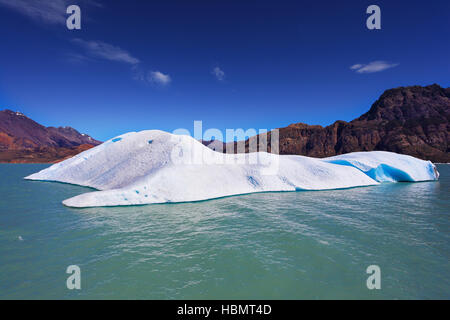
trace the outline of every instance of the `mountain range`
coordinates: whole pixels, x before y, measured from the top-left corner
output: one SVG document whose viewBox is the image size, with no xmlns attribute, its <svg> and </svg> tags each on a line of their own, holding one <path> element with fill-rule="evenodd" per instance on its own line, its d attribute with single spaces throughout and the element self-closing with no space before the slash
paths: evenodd
<svg viewBox="0 0 450 320">
<path fill-rule="evenodd" d="M 88 135 L 79 133 L 78 131 L 70 127 L 46 127 L 38 123 L 19 112 L 15 112 L 10 110 L 4 110 L 0 112 L 0 162 L 27 163 L 42 163 L 55 162 L 63 160 L 95 146 L 101 143 Z"/>
<path fill-rule="evenodd" d="M 450 163 L 450 133 L 449 129 L 450 111 L 450 88 L 443 88 L 436 84 L 424 87 L 418 86 L 402 87 L 386 90 L 367 112 L 355 119 L 349 122 L 339 120 L 328 126 L 312 125 L 297 123 L 279 129 L 279 154 L 293 154 L 314 157 L 327 157 L 357 151 L 388 151 L 410 155 L 435 162 Z M 226 151 L 226 145 L 218 141 L 203 141 L 203 143 L 213 149 Z M 234 142 L 236 151 L 238 143 L 245 144 L 245 152 L 249 151 L 249 141 L 256 138 L 256 143 L 259 143 L 259 135 L 241 142 Z M 265 150 L 272 151 L 270 141 L 271 131 L 266 139 L 268 146 Z"/>
<path fill-rule="evenodd" d="M 402 87 L 386 90 L 367 112 L 350 122 L 339 120 L 326 127 L 301 123 L 295 123 L 283 128 L 279 128 L 279 154 L 293 154 L 314 157 L 327 157 L 351 152 L 381 150 L 410 155 L 435 162 L 450 163 L 450 132 L 449 128 L 450 112 L 450 88 L 443 88 L 436 84 L 424 87 L 420 86 Z M 31 163 L 45 163 L 61 161 L 101 143 L 88 135 L 82 134 L 70 127 L 46 127 L 36 122 L 19 112 L 4 109 L 0 114 L 0 162 Z M 220 141 L 202 141 L 203 144 L 215 150 L 226 152 L 227 145 Z M 234 142 L 236 151 L 238 143 L 242 144 L 242 149 L 249 152 L 249 142 L 255 139 L 258 144 L 261 136 L 258 135 L 244 141 Z M 270 140 L 272 132 L 268 132 L 266 151 L 272 152 Z"/>
</svg>

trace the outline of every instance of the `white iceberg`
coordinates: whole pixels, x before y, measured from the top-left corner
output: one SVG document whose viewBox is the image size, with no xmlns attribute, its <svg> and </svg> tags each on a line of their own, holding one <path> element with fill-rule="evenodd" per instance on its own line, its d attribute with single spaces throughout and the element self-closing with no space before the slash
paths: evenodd
<svg viewBox="0 0 450 320">
<path fill-rule="evenodd" d="M 192 137 L 176 135 L 156 130 L 149 130 L 124 134 L 66 160 L 25 178 L 31 180 L 55 181 L 91 187 L 100 191 L 85 193 L 63 201 L 64 205 L 72 207 L 86 207 L 136 205 L 159 203 L 196 201 L 248 193 L 278 191 L 322 190 L 374 185 L 384 181 L 421 181 L 438 179 L 437 170 L 431 162 L 389 152 L 359 152 L 329 158 L 319 159 L 293 155 L 277 155 L 264 152 L 245 154 L 225 154 L 216 152 L 206 147 Z"/>
</svg>

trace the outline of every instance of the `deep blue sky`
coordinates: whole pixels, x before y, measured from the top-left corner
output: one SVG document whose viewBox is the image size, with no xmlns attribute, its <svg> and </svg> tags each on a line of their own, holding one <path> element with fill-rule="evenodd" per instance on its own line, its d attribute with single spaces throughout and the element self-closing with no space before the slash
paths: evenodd
<svg viewBox="0 0 450 320">
<path fill-rule="evenodd" d="M 450 87 L 450 1 L 319 1 L 218 1 L 122 0 L 97 2 L 56 0 L 0 0 L 0 109 L 8 108 L 21 111 L 31 118 L 45 125 L 61 126 L 68 125 L 102 140 L 125 132 L 146 129 L 159 129 L 170 131 L 179 128 L 193 129 L 193 120 L 202 120 L 204 128 L 276 128 L 299 122 L 327 125 L 339 119 L 349 121 L 367 111 L 379 95 L 386 89 L 400 86 L 437 84 Z M 70 31 L 65 26 L 65 6 L 78 3 L 82 11 L 82 30 Z M 366 7 L 374 3 L 381 7 L 382 30 L 366 29 Z M 378 60 L 391 67 L 379 72 L 359 73 L 349 68 L 356 64 L 367 64 Z M 170 76 L 170 83 L 159 83 L 151 80 L 151 71 Z M 221 81 L 212 71 L 217 67 L 225 73 Z"/>
</svg>

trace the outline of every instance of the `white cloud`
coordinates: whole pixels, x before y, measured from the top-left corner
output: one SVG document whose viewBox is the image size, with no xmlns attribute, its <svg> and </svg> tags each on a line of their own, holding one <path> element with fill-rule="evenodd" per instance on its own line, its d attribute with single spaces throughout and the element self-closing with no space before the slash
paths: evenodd
<svg viewBox="0 0 450 320">
<path fill-rule="evenodd" d="M 364 66 L 361 64 L 354 64 L 356 65 L 352 65 L 350 68 L 351 70 L 355 70 L 360 68 Z"/>
<path fill-rule="evenodd" d="M 0 0 L 0 5 L 7 7 L 36 21 L 37 22 L 42 22 L 48 24 L 64 24 L 68 16 L 66 12 L 67 7 L 72 4 L 70 0 Z M 98 7 L 102 5 L 94 1 L 82 1 L 84 3 Z"/>
<path fill-rule="evenodd" d="M 225 75 L 224 71 L 219 68 L 220 67 L 216 67 L 212 70 L 212 74 L 215 76 L 217 80 L 222 81 L 225 79 Z"/>
<path fill-rule="evenodd" d="M 87 54 L 97 58 L 101 58 L 107 60 L 120 62 L 135 65 L 140 63 L 140 60 L 134 57 L 129 53 L 125 50 L 119 47 L 111 45 L 101 41 L 87 41 L 80 39 L 73 39 L 72 41 L 80 46 L 86 50 Z"/>
<path fill-rule="evenodd" d="M 374 61 L 367 64 L 356 64 L 350 67 L 350 69 L 355 71 L 358 73 L 371 73 L 380 72 L 397 66 L 400 64 L 394 63 L 389 63 L 385 61 Z"/>
<path fill-rule="evenodd" d="M 151 84 L 152 83 L 165 86 L 166 85 L 170 84 L 171 80 L 171 77 L 167 74 L 163 74 L 162 72 L 158 71 L 151 71 L 148 76 L 148 80 Z"/>
</svg>

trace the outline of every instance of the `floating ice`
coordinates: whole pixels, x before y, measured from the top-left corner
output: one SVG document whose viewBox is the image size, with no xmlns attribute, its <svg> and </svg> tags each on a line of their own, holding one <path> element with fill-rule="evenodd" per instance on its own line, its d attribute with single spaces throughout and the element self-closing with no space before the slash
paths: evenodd
<svg viewBox="0 0 450 320">
<path fill-rule="evenodd" d="M 355 167 L 363 172 L 373 179 L 379 182 L 386 182 L 384 181 L 395 182 L 397 181 L 410 182 L 432 180 L 438 180 L 439 174 L 434 165 L 429 161 L 425 161 L 406 155 L 400 155 L 395 153 L 382 151 L 374 151 L 372 152 L 356 152 L 332 157 L 324 159 L 324 161 L 331 163 Z"/>
<path fill-rule="evenodd" d="M 175 202 L 195 201 L 248 193 L 275 191 L 321 190 L 374 185 L 384 181 L 413 181 L 434 180 L 439 177 L 433 163 L 407 156 L 386 152 L 360 152 L 322 159 L 291 155 L 280 156 L 263 152 L 247 154 L 226 154 L 215 152 L 189 136 L 182 136 L 154 130 L 124 134 L 37 173 L 30 175 L 25 179 L 34 180 L 56 181 L 92 187 L 99 190 L 79 195 L 63 201 L 66 206 L 77 207 L 114 206 Z"/>
</svg>

